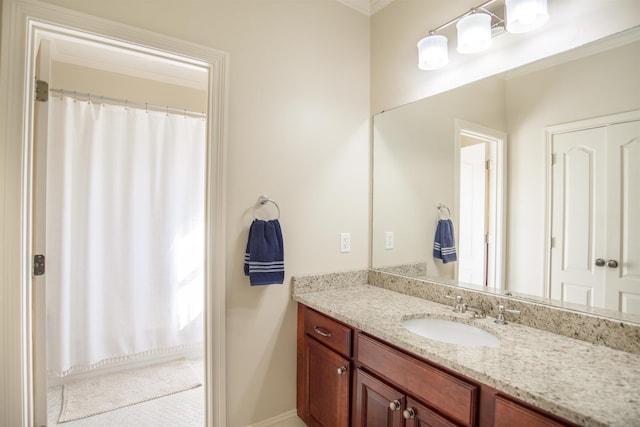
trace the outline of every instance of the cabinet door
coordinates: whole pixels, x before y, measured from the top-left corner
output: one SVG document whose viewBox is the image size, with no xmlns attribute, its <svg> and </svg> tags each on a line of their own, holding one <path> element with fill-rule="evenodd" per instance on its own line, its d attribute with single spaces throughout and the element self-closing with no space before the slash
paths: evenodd
<svg viewBox="0 0 640 427">
<path fill-rule="evenodd" d="M 348 427 L 349 421 L 350 375 L 350 361 L 325 347 L 309 337 L 304 337 L 304 362 L 303 367 L 305 400 L 303 411 L 303 418 L 308 425 L 316 427 Z"/>
<path fill-rule="evenodd" d="M 445 418 L 425 406 L 410 398 L 407 398 L 407 411 L 405 411 L 406 422 L 405 427 L 457 427 L 457 425 L 449 421 Z"/>
<path fill-rule="evenodd" d="M 495 409 L 495 427 L 509 427 L 516 426 L 539 427 L 561 427 L 573 425 L 574 424 L 564 423 L 558 420 L 553 419 L 517 403 L 504 398 L 501 396 L 496 396 Z"/>
<path fill-rule="evenodd" d="M 402 427 L 403 423 L 403 419 L 402 412 L 405 406 L 405 399 L 404 394 L 376 379 L 360 369 L 356 370 L 356 395 L 354 411 L 354 427 Z"/>
</svg>

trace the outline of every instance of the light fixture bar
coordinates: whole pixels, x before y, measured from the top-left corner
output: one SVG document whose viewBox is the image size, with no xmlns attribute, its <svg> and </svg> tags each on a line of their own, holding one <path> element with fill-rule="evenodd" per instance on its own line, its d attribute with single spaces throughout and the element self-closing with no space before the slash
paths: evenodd
<svg viewBox="0 0 640 427">
<path fill-rule="evenodd" d="M 429 31 L 429 35 L 430 34 L 440 31 L 449 26 L 457 22 L 462 18 L 474 12 L 479 9 L 489 14 L 499 20 L 499 23 L 503 22 L 503 19 L 499 17 L 492 12 L 485 8 L 498 0 L 489 0 L 485 2 L 456 17 L 445 23 Z"/>
</svg>

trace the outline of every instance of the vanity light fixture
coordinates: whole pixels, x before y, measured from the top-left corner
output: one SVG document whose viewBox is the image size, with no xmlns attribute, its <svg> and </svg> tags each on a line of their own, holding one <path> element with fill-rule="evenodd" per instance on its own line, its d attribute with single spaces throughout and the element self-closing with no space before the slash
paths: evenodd
<svg viewBox="0 0 640 427">
<path fill-rule="evenodd" d="M 457 52 L 464 54 L 470 54 L 480 52 L 489 48 L 492 43 L 491 25 L 492 17 L 490 14 L 475 10 L 469 14 L 460 18 L 456 25 L 458 38 L 457 43 Z"/>
<path fill-rule="evenodd" d="M 539 28 L 547 22 L 549 17 L 547 9 L 547 0 L 506 0 L 505 3 L 506 14 L 505 18 L 506 22 L 506 30 L 511 33 L 524 33 Z"/>
<path fill-rule="evenodd" d="M 538 28 L 546 23 L 549 17 L 547 10 L 547 0 L 504 0 L 505 14 L 504 20 L 486 7 L 499 0 L 488 0 L 467 12 L 430 31 L 428 36 L 420 40 L 417 45 L 418 51 L 418 68 L 422 70 L 435 70 L 443 67 L 448 64 L 448 42 L 447 37 L 436 33 L 455 23 L 457 28 L 457 52 L 464 54 L 478 53 L 487 49 L 492 45 L 492 36 L 505 30 L 511 33 L 522 33 Z"/>
<path fill-rule="evenodd" d="M 431 33 L 429 35 L 418 42 L 419 62 L 418 67 L 423 70 L 432 70 L 441 68 L 448 64 L 448 39 L 444 36 Z"/>
</svg>

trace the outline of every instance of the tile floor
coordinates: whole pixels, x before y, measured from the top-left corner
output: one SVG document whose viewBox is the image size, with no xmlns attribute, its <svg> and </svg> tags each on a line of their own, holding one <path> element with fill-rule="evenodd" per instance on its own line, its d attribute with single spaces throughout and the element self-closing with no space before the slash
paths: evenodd
<svg viewBox="0 0 640 427">
<path fill-rule="evenodd" d="M 142 427 L 146 426 L 163 427 L 202 427 L 204 423 L 204 386 L 171 395 L 79 420 L 66 422 L 58 424 L 57 420 L 60 412 L 62 392 L 62 385 L 49 388 L 48 395 L 48 427 L 58 426 L 63 427 Z M 195 361 L 189 360 L 199 378 L 204 379 L 204 368 L 202 360 Z"/>
</svg>

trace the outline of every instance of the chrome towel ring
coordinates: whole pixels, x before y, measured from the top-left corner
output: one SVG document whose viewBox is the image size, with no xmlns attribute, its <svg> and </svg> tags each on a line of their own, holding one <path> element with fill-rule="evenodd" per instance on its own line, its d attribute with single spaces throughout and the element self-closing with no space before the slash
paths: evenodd
<svg viewBox="0 0 640 427">
<path fill-rule="evenodd" d="M 449 208 L 445 205 L 440 203 L 437 207 L 439 214 L 439 219 L 450 219 L 451 217 L 451 213 Z M 445 214 L 444 210 L 446 210 L 446 215 L 444 218 L 443 215 Z"/>
<path fill-rule="evenodd" d="M 256 218 L 256 212 L 258 208 L 266 204 L 266 203 L 270 203 L 274 204 L 277 210 L 277 216 L 276 220 L 280 218 L 280 209 L 277 203 L 266 196 L 265 195 L 261 195 L 258 199 L 257 203 L 254 207 L 253 214 L 254 221 Z"/>
</svg>

